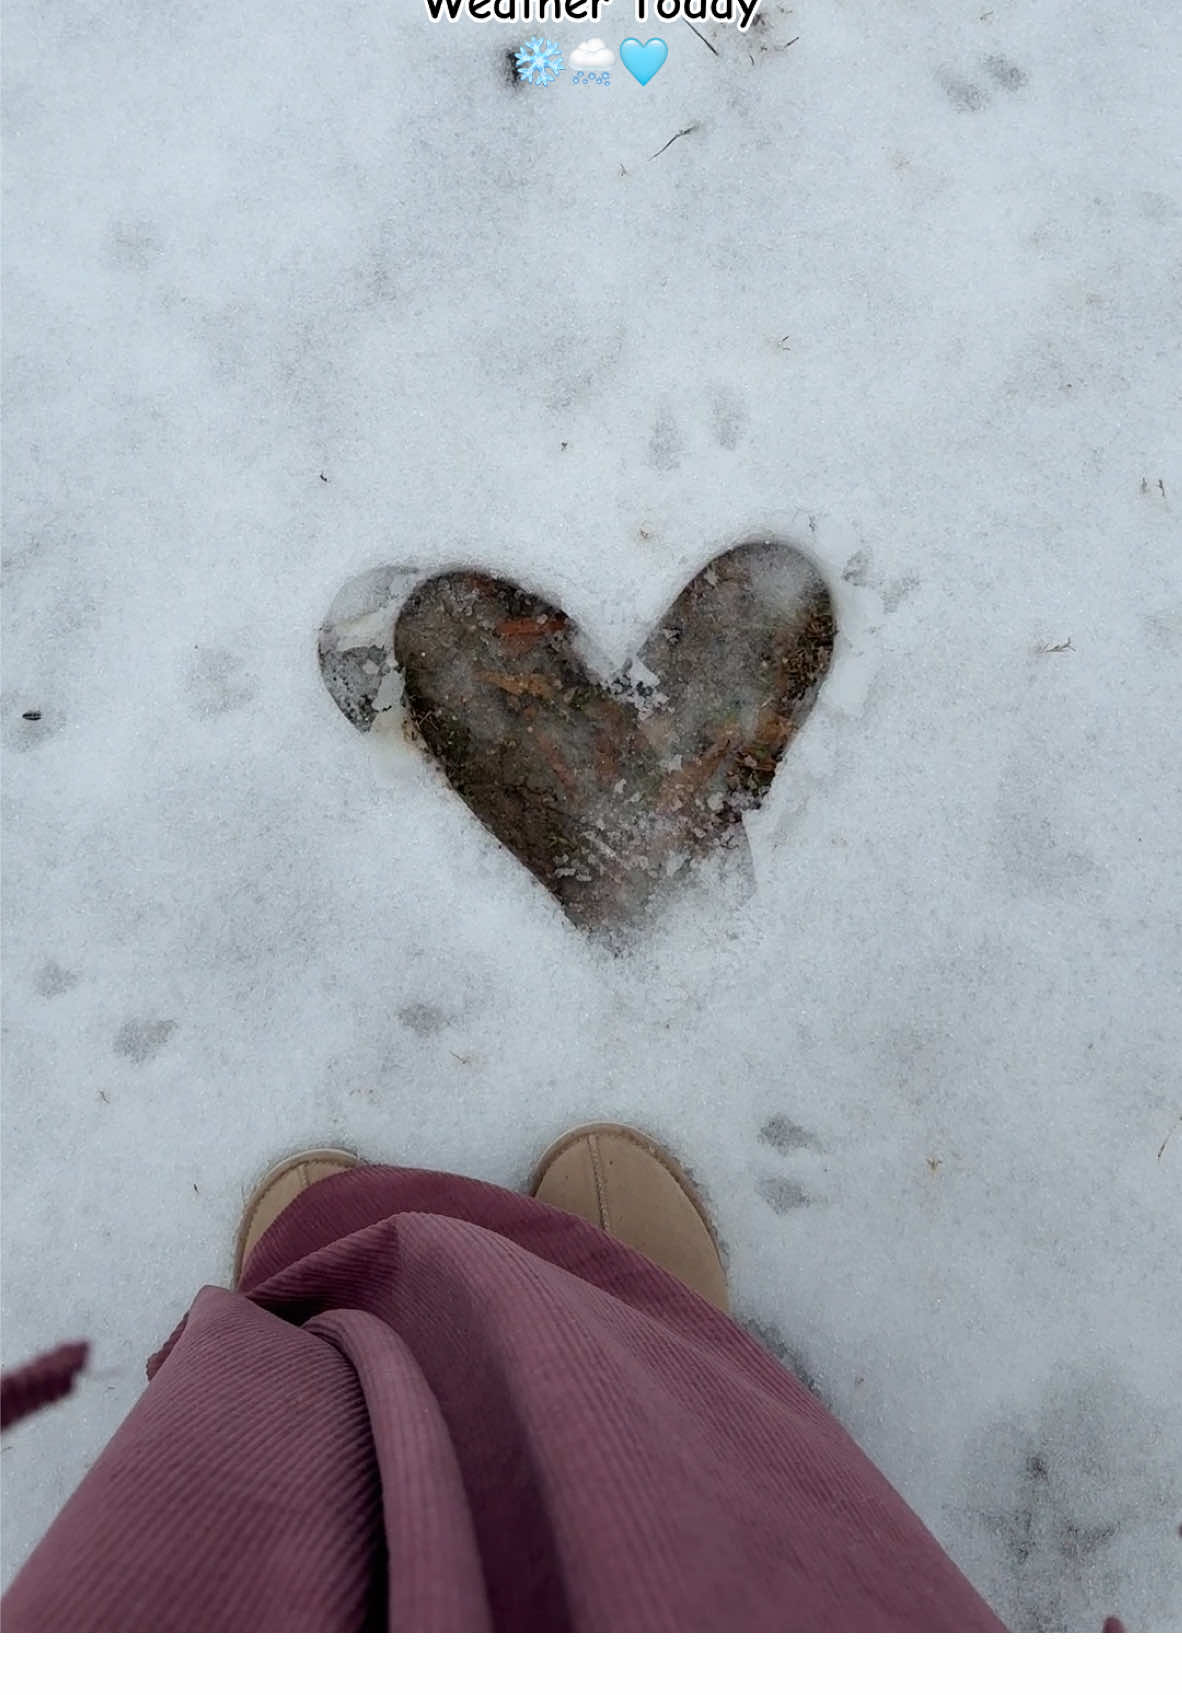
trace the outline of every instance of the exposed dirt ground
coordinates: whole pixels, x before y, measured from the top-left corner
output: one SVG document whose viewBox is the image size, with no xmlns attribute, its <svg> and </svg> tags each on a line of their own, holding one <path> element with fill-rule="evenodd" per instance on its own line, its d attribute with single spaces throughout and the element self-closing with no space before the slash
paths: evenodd
<svg viewBox="0 0 1182 1695">
<path fill-rule="evenodd" d="M 407 729 L 440 763 L 456 793 L 583 927 L 615 929 L 633 923 L 699 857 L 742 840 L 742 813 L 759 805 L 791 740 L 809 712 L 830 660 L 836 630 L 829 593 L 812 564 L 793 548 L 752 542 L 717 557 L 689 582 L 633 660 L 610 680 L 594 676 L 580 655 L 577 629 L 562 611 L 506 580 L 459 569 L 430 578 L 411 593 L 396 617 L 390 645 L 344 646 L 330 626 L 321 633 L 321 666 L 329 691 L 358 728 L 371 728 L 391 656 L 401 675 Z"/>
</svg>

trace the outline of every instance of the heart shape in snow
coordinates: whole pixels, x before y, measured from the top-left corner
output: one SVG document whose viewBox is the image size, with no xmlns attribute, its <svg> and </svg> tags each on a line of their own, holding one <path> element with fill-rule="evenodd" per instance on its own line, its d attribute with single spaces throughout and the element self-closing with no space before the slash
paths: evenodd
<svg viewBox="0 0 1182 1695">
<path fill-rule="evenodd" d="M 829 592 L 812 562 L 790 546 L 763 542 L 740 545 L 715 559 L 689 582 L 633 660 L 611 681 L 592 674 L 576 650 L 577 629 L 562 611 L 507 580 L 462 568 L 421 581 L 379 638 L 372 618 L 325 624 L 320 637 L 321 674 L 341 710 L 360 728 L 369 729 L 383 708 L 378 695 L 391 668 L 401 672 L 405 722 L 476 816 L 549 890 L 574 922 L 586 928 L 618 928 L 642 915 L 657 894 L 697 858 L 742 839 L 742 816 L 766 795 L 782 754 L 807 716 L 830 662 L 836 627 Z"/>
</svg>

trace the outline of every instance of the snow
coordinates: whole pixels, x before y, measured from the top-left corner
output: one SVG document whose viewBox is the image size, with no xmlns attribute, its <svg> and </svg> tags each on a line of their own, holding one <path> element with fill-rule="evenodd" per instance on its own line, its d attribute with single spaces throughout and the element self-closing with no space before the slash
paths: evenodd
<svg viewBox="0 0 1182 1695">
<path fill-rule="evenodd" d="M 1050 1629 L 1182 1629 L 1179 1205 L 1182 1200 L 1182 821 L 1176 768 L 1182 673 L 1178 561 L 1179 47 L 1173 6 L 1140 0 L 1111 15 L 1056 0 L 761 5 L 764 29 L 668 27 L 669 61 L 649 85 L 514 87 L 505 70 L 513 30 L 380 3 L 130 6 L 15 0 L 7 8 L 4 1361 L 89 1336 L 95 1365 L 73 1398 L 5 1435 L 4 1578 L 9 1578 L 143 1388 L 143 1365 L 202 1284 L 226 1280 L 242 1197 L 276 1155 L 325 1141 L 518 1186 L 552 1137 L 589 1117 L 639 1123 L 686 1160 L 717 1212 L 738 1314 L 799 1368 L 1011 1626 Z M 623 957 L 582 936 L 382 717 L 368 737 L 346 722 L 319 679 L 315 634 L 344 585 L 377 571 L 385 590 L 455 563 L 478 563 L 563 606 L 614 665 L 627 659 L 694 571 L 728 544 L 778 534 L 819 562 L 841 626 L 832 671 L 762 810 L 747 819 L 752 868 L 709 867 L 673 913 Z"/>
</svg>

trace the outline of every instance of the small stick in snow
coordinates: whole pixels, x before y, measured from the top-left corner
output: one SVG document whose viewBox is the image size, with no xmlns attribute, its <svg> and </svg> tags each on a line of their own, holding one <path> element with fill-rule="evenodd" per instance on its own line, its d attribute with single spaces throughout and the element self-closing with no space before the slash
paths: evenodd
<svg viewBox="0 0 1182 1695">
<path fill-rule="evenodd" d="M 678 139 L 693 133 L 699 128 L 699 124 L 695 123 L 680 130 L 660 149 L 654 155 L 650 156 L 650 162 L 660 155 Z"/>
<path fill-rule="evenodd" d="M 710 50 L 715 56 L 719 56 L 717 48 L 695 27 L 693 23 L 686 19 L 687 26 Z"/>
<path fill-rule="evenodd" d="M 1039 643 L 1035 651 L 1040 654 L 1056 654 L 1074 650 L 1072 641 L 1069 637 L 1066 641 L 1057 644 Z"/>
</svg>

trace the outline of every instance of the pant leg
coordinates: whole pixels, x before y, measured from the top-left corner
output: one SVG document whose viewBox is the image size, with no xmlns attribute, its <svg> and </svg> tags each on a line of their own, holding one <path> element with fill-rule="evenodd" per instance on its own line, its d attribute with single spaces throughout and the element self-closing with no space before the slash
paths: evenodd
<svg viewBox="0 0 1182 1695">
<path fill-rule="evenodd" d="M 241 1293 L 204 1289 L 179 1330 L 151 1364 L 152 1384 L 11 1587 L 3 1616 L 6 1629 L 359 1629 L 959 1631 L 1002 1629 L 997 1618 L 829 1412 L 737 1326 L 659 1268 L 588 1224 L 523 1196 L 449 1175 L 365 1166 L 311 1186 L 275 1223 L 250 1256 Z"/>
</svg>

